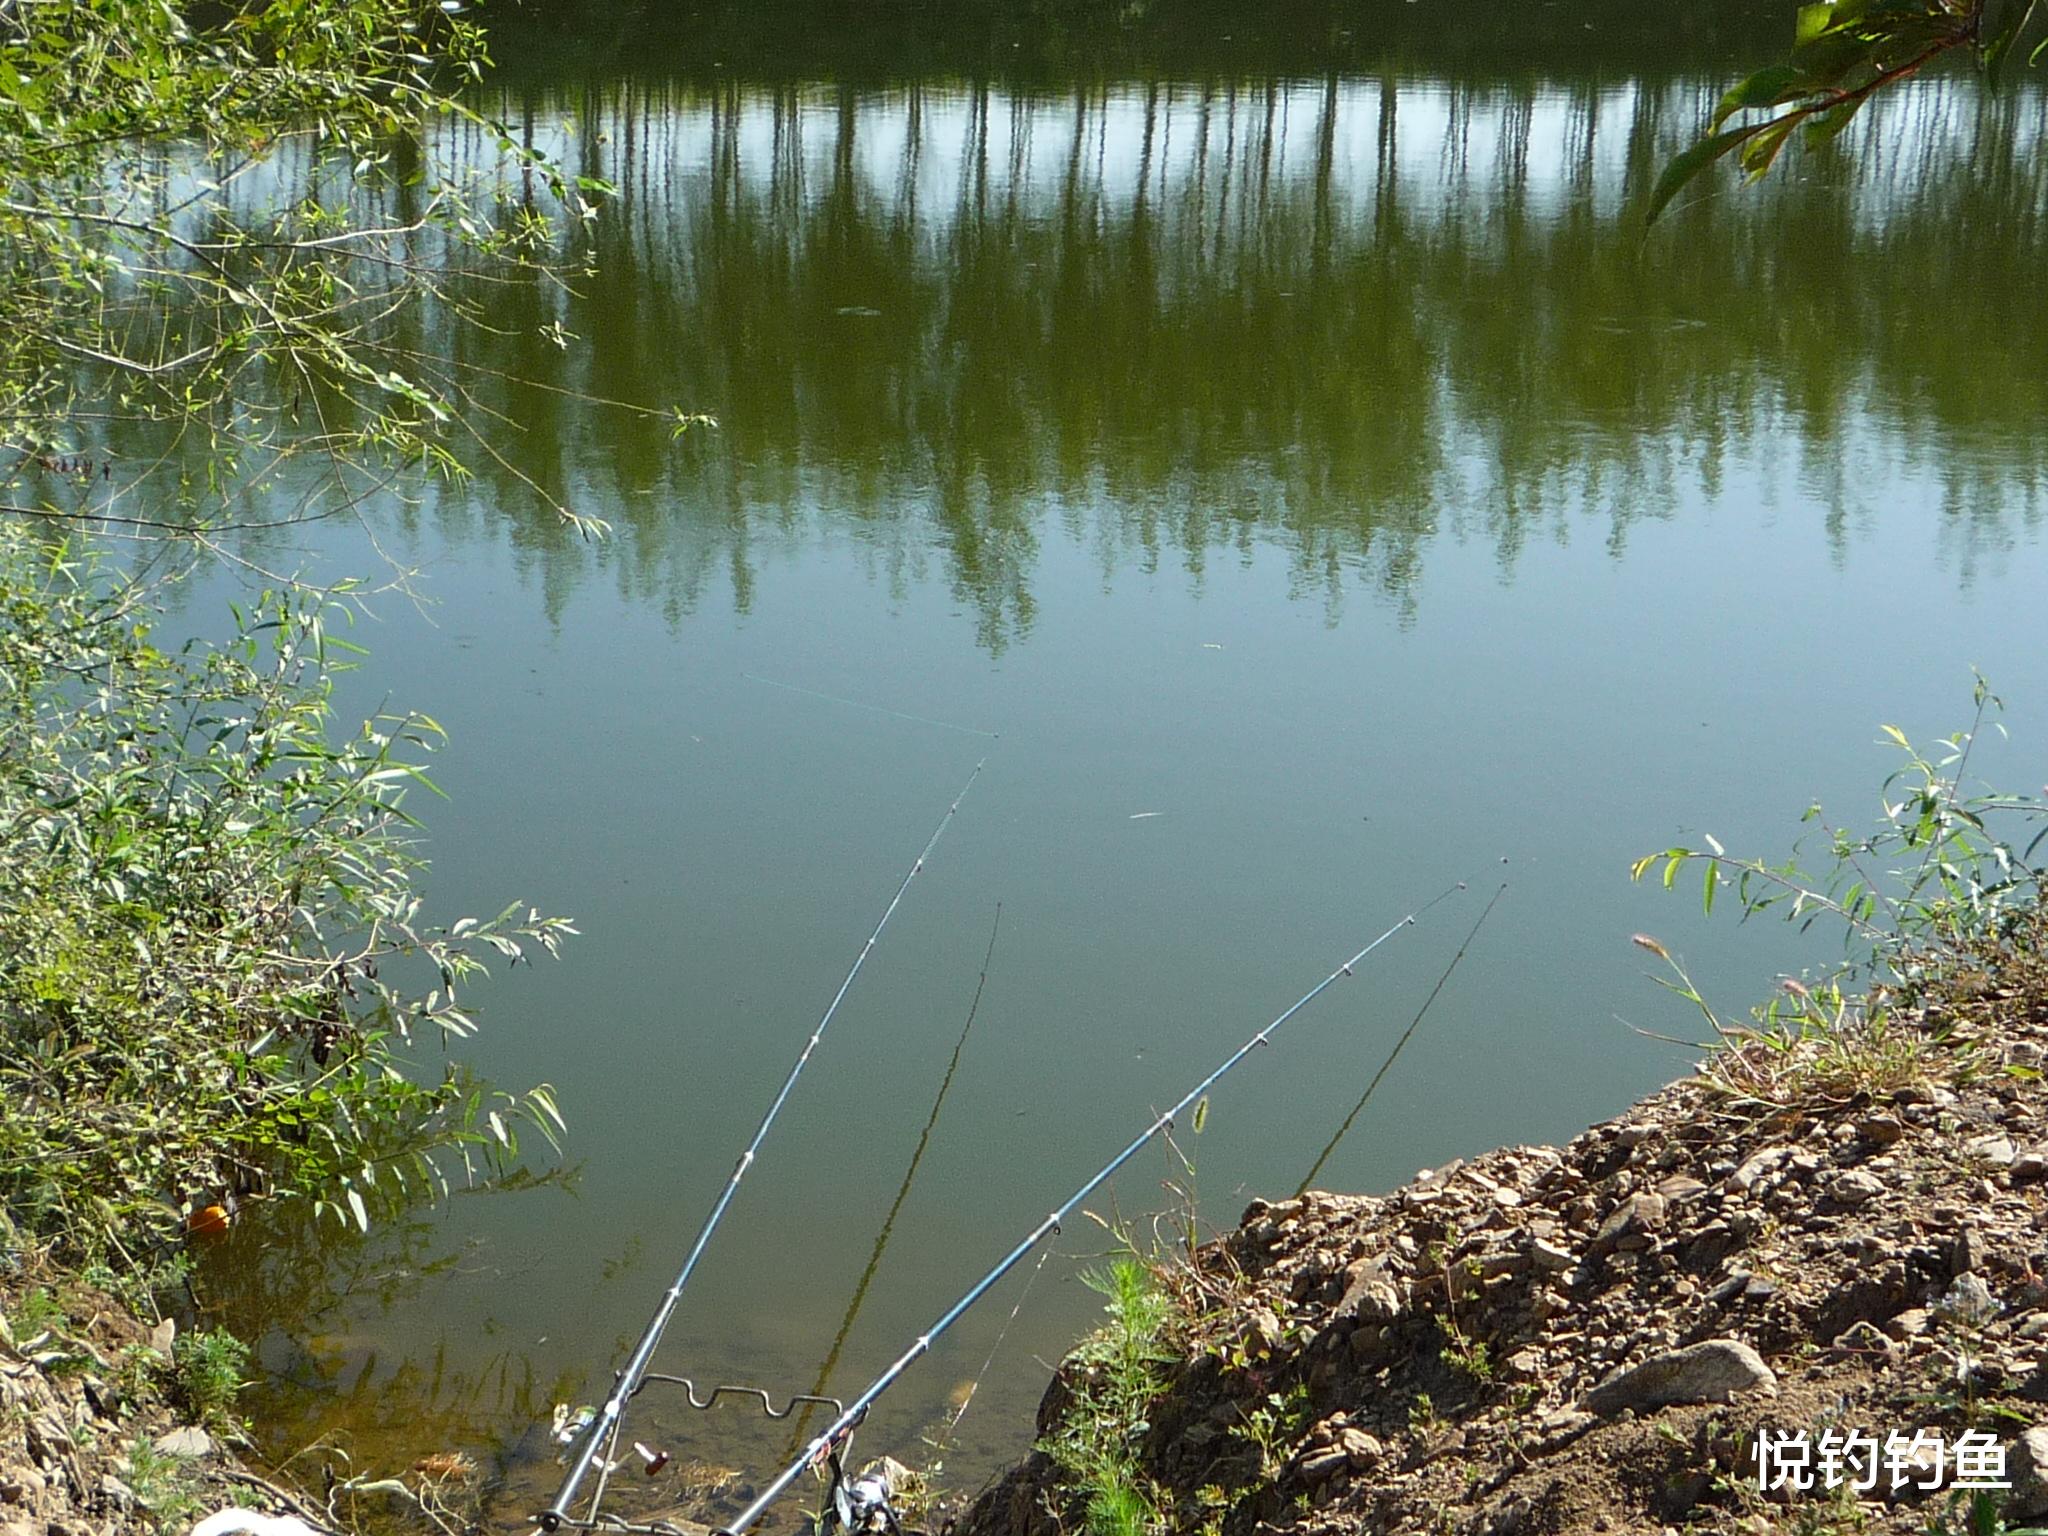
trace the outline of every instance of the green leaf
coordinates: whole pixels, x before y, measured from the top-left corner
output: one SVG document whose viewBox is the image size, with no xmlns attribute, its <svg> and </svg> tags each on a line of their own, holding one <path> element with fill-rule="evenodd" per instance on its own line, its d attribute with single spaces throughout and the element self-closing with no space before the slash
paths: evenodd
<svg viewBox="0 0 2048 1536">
<path fill-rule="evenodd" d="M 1766 124 L 1742 150 L 1740 163 L 1751 181 L 1758 180 L 1767 173 L 1800 118 L 1798 114 L 1789 114 Z"/>
<path fill-rule="evenodd" d="M 2005 56 L 2032 19 L 2039 0 L 2007 0 L 2005 20 L 1989 41 L 1980 45 L 1980 60 L 1988 84 L 1995 90 L 2000 87 Z M 1982 691 L 1981 679 L 1977 687 Z"/>
<path fill-rule="evenodd" d="M 1723 96 L 1712 118 L 1710 131 L 1718 132 L 1729 118 L 1739 111 L 1756 107 L 1775 106 L 1809 93 L 1815 88 L 1803 70 L 1792 64 L 1780 64 L 1757 71 L 1736 85 Z"/>
<path fill-rule="evenodd" d="M 1715 866 L 1710 862 L 1705 865 L 1705 875 L 1703 883 L 1703 909 L 1705 915 L 1711 916 L 1719 877 Z"/>
<path fill-rule="evenodd" d="M 1645 227 L 1652 225 L 1672 199 L 1685 185 L 1715 162 L 1740 146 L 1760 130 L 1753 126 L 1718 132 L 1703 138 L 1675 157 L 1668 163 L 1651 192 L 1644 218 Z"/>
<path fill-rule="evenodd" d="M 1809 148 L 1817 148 L 1829 142 L 1845 128 L 1869 98 L 1865 96 L 1857 96 L 1845 100 L 1826 110 L 1810 117 L 1805 121 L 1803 132 L 1805 142 Z"/>
</svg>

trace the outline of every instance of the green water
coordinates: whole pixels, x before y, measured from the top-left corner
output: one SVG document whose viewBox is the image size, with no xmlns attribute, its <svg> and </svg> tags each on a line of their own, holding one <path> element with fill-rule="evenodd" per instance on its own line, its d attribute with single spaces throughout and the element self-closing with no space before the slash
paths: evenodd
<svg viewBox="0 0 2048 1536">
<path fill-rule="evenodd" d="M 1636 8 L 1397 7 L 1228 21 L 1198 8 L 1019 22 L 770 8 L 629 21 L 571 10 L 507 31 L 488 105 L 536 145 L 620 189 L 581 245 L 595 276 L 478 288 L 487 334 L 421 315 L 407 343 L 460 375 L 505 462 L 351 521 L 250 536 L 248 559 L 324 573 L 416 567 L 427 604 L 377 599 L 351 705 L 416 704 L 447 724 L 429 899 L 449 916 L 521 897 L 581 923 L 566 957 L 488 986 L 475 1063 L 505 1084 L 553 1081 L 572 1128 L 567 1178 L 470 1198 L 360 1246 L 250 1230 L 205 1281 L 228 1317 L 263 1333 L 269 1443 L 339 1436 L 370 1469 L 445 1447 L 500 1448 L 556 1399 L 591 1395 L 653 1306 L 755 1120 L 931 826 L 979 757 L 989 765 L 828 1035 L 670 1330 L 665 1369 L 798 1391 L 813 1384 L 920 1141 L 1002 910 L 980 1011 L 829 1385 L 854 1390 L 1159 1107 L 1368 937 L 1457 879 L 1471 883 L 1229 1080 L 1190 1153 L 1201 1220 L 1230 1223 L 1249 1195 L 1292 1191 L 1442 971 L 1504 869 L 1511 888 L 1322 1181 L 1375 1190 L 1460 1153 L 1568 1136 L 1682 1070 L 1686 1057 L 1624 1028 L 1688 1029 L 1628 936 L 1658 933 L 1730 1010 L 1833 951 L 1627 882 L 1631 856 L 1699 832 L 1775 855 L 1815 795 L 1852 821 L 1875 810 L 1882 720 L 1924 735 L 1964 725 L 1973 663 L 2011 702 L 2013 735 L 1977 760 L 1989 779 L 2038 785 L 2048 725 L 2043 613 L 2045 97 L 1930 79 L 1892 95 L 1829 157 L 1796 157 L 1769 186 L 1684 202 L 1643 246 L 1629 206 L 1733 74 L 1768 57 L 1783 18 L 1731 6 L 1668 27 Z M 1002 1344 L 946 1459 L 965 1483 L 1022 1449 L 1048 1366 L 1098 1305 L 1074 1275 L 1107 1241 L 1077 1220 L 1006 1332 L 1020 1273 L 878 1408 L 862 1446 L 915 1460 L 949 1399 Z M 766 1471 L 787 1432 L 651 1403 L 633 1432 L 689 1458 Z M 1149 1153 L 1095 1207 L 1144 1231 L 1186 1170 Z M 577 397 L 708 411 L 719 426 L 683 439 Z M 610 523 L 602 542 L 565 529 L 552 502 Z"/>
</svg>

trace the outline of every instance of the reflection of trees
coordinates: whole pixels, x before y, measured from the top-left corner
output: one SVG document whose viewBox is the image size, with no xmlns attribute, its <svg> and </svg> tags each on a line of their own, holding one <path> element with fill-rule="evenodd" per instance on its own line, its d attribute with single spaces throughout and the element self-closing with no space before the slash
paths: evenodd
<svg viewBox="0 0 2048 1536">
<path fill-rule="evenodd" d="M 1079 531 L 1106 567 L 1178 560 L 1197 578 L 1215 549 L 1282 545 L 1304 590 L 1369 583 L 1407 603 L 1429 541 L 1443 532 L 1491 542 L 1507 567 L 1530 535 L 1558 536 L 1592 513 L 1618 545 L 1630 524 L 1790 440 L 1802 480 L 1844 538 L 1864 493 L 1898 468 L 1927 471 L 1944 484 L 1958 564 L 2037 505 L 2044 318 L 2010 302 L 2042 277 L 2041 94 L 1988 102 L 1966 86 L 1932 84 L 1902 94 L 1808 182 L 1677 210 L 1647 252 L 1639 248 L 1628 204 L 1712 97 L 1709 84 L 1448 84 L 1389 75 L 1310 82 L 1084 83 L 1054 94 L 961 86 L 706 88 L 633 83 L 505 104 L 622 194 L 595 237 L 599 275 L 573 297 L 528 284 L 475 293 L 493 335 L 427 321 L 416 345 L 481 367 L 479 398 L 519 423 L 518 471 L 619 526 L 616 549 L 593 558 L 512 472 L 483 465 L 489 495 L 558 597 L 586 561 L 603 558 L 626 594 L 684 608 L 715 578 L 745 606 L 763 560 L 818 533 L 847 540 L 892 585 L 937 571 L 973 609 L 991 647 L 1033 622 L 1030 575 L 1048 517 Z M 714 410 L 721 432 L 679 455 L 658 422 L 623 421 L 495 376 L 521 375 L 590 394 Z M 586 342 L 562 353 L 539 335 L 555 319 Z"/>
</svg>

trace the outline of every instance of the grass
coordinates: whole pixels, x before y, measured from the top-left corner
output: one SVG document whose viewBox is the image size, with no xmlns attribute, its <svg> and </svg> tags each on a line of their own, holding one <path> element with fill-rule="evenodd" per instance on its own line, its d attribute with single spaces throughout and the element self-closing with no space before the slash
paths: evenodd
<svg viewBox="0 0 2048 1536">
<path fill-rule="evenodd" d="M 1173 1357 L 1166 1344 L 1174 1306 L 1152 1269 L 1134 1254 L 1125 1254 L 1083 1279 L 1105 1297 L 1106 1323 L 1074 1352 L 1074 1395 L 1056 1433 L 1040 1444 L 1055 1465 L 1060 1485 L 1079 1510 L 1089 1536 L 1149 1536 L 1164 1527 L 1163 1497 L 1141 1464 L 1142 1443 L 1150 1427 L 1150 1412 L 1164 1385 L 1160 1366 Z"/>
<path fill-rule="evenodd" d="M 1239 1409 L 1243 1422 L 1234 1432 L 1237 1438 L 1258 1452 L 1261 1478 L 1270 1481 L 1276 1480 L 1308 1424 L 1312 1410 L 1308 1390 L 1304 1384 L 1296 1383 L 1289 1391 L 1269 1393 L 1261 1406 L 1247 1413 Z"/>
<path fill-rule="evenodd" d="M 2018 977 L 2020 990 L 2048 997 L 2048 967 L 2041 964 L 2045 865 L 2036 860 L 2048 842 L 2048 799 L 1970 790 L 1972 748 L 1999 701 L 1979 678 L 1972 726 L 1923 753 L 1895 726 L 1881 728 L 1905 760 L 1880 786 L 1880 819 L 1861 835 L 1834 826 L 1814 804 L 1805 817 L 1825 835 L 1821 855 L 1810 870 L 1799 853 L 1782 864 L 1734 857 L 1710 836 L 1704 848 L 1672 847 L 1647 855 L 1632 865 L 1634 879 L 1657 875 L 1668 890 L 1687 869 L 1698 869 L 1703 909 L 1711 915 L 1719 893 L 1730 892 L 1745 918 L 1770 912 L 1806 930 L 1819 921 L 1841 930 L 1843 957 L 1817 982 L 1790 980 L 1745 1023 L 1724 1021 L 1662 941 L 1639 933 L 1634 942 L 1663 961 L 1669 974 L 1653 978 L 1697 1012 L 1711 1033 L 1706 1041 L 1674 1041 L 1707 1051 L 1700 1080 L 1736 1104 L 1766 1111 L 1885 1097 L 1910 1084 L 1964 1081 L 1996 1064 L 1997 1031 L 1958 1029 L 1993 975 L 2009 995 Z"/>
<path fill-rule="evenodd" d="M 126 1465 L 124 1478 L 139 1506 L 149 1514 L 157 1530 L 166 1531 L 183 1528 L 201 1511 L 202 1501 L 187 1474 L 187 1464 L 179 1458 L 161 1453 L 146 1439 L 138 1438 L 129 1445 L 124 1458 Z"/>
<path fill-rule="evenodd" d="M 249 1347 L 229 1332 L 214 1330 L 179 1335 L 173 1345 L 172 1380 L 179 1401 L 193 1421 L 208 1428 L 233 1433 L 239 1428 L 232 1409 L 246 1382 L 243 1374 L 250 1363 Z"/>
</svg>

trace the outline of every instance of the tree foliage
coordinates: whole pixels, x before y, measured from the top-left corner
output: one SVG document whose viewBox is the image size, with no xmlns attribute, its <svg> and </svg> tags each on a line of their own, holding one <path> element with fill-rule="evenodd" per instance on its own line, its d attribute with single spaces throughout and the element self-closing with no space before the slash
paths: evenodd
<svg viewBox="0 0 2048 1536">
<path fill-rule="evenodd" d="M 1796 129 L 1810 147 L 1826 144 L 1842 132 L 1872 96 L 1913 76 L 1947 54 L 1967 50 L 1991 86 L 1998 85 L 2016 45 L 2028 32 L 2039 0 L 1816 0 L 1798 7 L 1793 46 L 1787 60 L 1751 74 L 1723 95 L 1703 136 L 1667 164 L 1650 194 L 1645 221 L 1653 223 L 1680 190 L 1713 165 L 1732 154 L 1751 181 L 1766 175 Z M 2032 63 L 2048 42 L 2034 48 Z M 1729 127 L 1732 120 L 1760 114 Z"/>
<path fill-rule="evenodd" d="M 14 528 L 0 534 L 0 1020 L 0 1201 L 17 1222 L 85 1253 L 235 1198 L 296 1196 L 361 1227 L 390 1194 L 444 1178 L 443 1151 L 493 1167 L 518 1154 L 516 1122 L 533 1123 L 551 1138 L 561 1122 L 545 1086 L 518 1098 L 486 1090 L 451 1067 L 423 1083 L 404 1058 L 416 1046 L 473 1029 L 461 993 L 491 955 L 517 962 L 532 946 L 551 953 L 570 925 L 516 904 L 490 919 L 434 928 L 421 920 L 408 795 L 433 788 L 421 765 L 440 729 L 421 714 L 375 718 L 348 740 L 331 740 L 330 686 L 347 644 L 328 633 L 329 603 L 294 594 L 267 595 L 248 611 L 234 644 L 167 652 L 153 644 L 136 588 Z"/>
<path fill-rule="evenodd" d="M 461 476 L 467 447 L 488 446 L 463 418 L 460 376 L 404 345 L 403 318 L 422 302 L 449 301 L 448 282 L 465 267 L 499 273 L 537 265 L 555 221 L 584 217 L 603 188 L 568 176 L 465 105 L 457 91 L 485 66 L 483 33 L 455 9 L 417 0 L 25 0 L 0 8 L 0 421 L 11 463 L 0 464 L 16 514 L 104 524 L 138 535 L 197 531 L 229 521 L 238 491 L 305 457 L 321 470 L 288 516 L 349 507 L 404 466 Z M 515 188 L 454 174 L 431 153 L 435 123 L 458 120 L 496 143 L 522 170 Z M 179 451 L 169 461 L 130 462 L 121 449 L 144 426 L 175 432 Z M 361 219 L 360 193 L 393 188 L 403 215 L 379 223 Z M 234 190 L 262 186 L 255 216 L 235 213 Z"/>
<path fill-rule="evenodd" d="M 461 374 L 406 344 L 408 318 L 465 272 L 554 280 L 552 224 L 585 216 L 601 187 L 566 176 L 465 105 L 458 93 L 485 65 L 483 34 L 457 7 L 424 0 L 14 0 L 0 4 L 0 647 L 0 1186 L 0 1224 L 96 1261 L 198 1220 L 209 1231 L 242 1199 L 298 1197 L 314 1215 L 361 1227 L 456 1173 L 512 1167 L 522 1125 L 560 1129 L 550 1090 L 505 1095 L 415 1053 L 473 1028 L 463 991 L 486 961 L 553 951 L 570 925 L 523 906 L 437 928 L 422 917 L 408 796 L 433 791 L 421 765 L 440 729 L 424 714 L 385 715 L 338 735 L 331 689 L 351 650 L 328 629 L 349 585 L 318 594 L 286 579 L 239 611 L 231 644 L 160 646 L 150 634 L 161 576 L 102 536 L 207 545 L 260 490 L 265 516 L 287 521 L 347 509 L 409 469 L 463 474 Z M 514 181 L 452 174 L 429 149 L 441 121 L 458 121 L 512 158 Z M 402 217 L 366 221 L 372 189 Z"/>
</svg>

